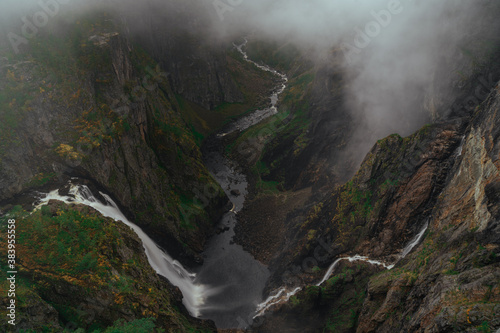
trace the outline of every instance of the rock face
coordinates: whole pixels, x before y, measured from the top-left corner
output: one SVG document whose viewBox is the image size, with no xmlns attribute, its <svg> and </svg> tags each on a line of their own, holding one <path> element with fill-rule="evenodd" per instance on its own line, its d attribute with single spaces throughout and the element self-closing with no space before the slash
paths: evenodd
<svg viewBox="0 0 500 333">
<path fill-rule="evenodd" d="M 348 325 L 345 319 L 338 319 L 338 311 L 344 311 L 343 307 L 333 306 L 335 300 L 326 303 L 329 312 L 325 316 L 320 330 L 336 332 L 463 332 L 494 331 L 499 328 L 500 235 L 498 189 L 500 172 L 499 155 L 499 130 L 500 91 L 498 83 L 488 97 L 476 110 L 472 118 L 463 118 L 425 127 L 410 137 L 404 138 L 394 135 L 378 142 L 366 157 L 360 169 L 351 181 L 334 192 L 324 201 L 311 210 L 308 218 L 287 235 L 296 244 L 274 262 L 278 267 L 272 281 L 272 286 L 307 284 L 318 278 L 318 273 L 313 274 L 312 266 L 327 267 L 336 257 L 359 254 L 396 264 L 394 268 L 374 275 L 367 272 L 358 281 L 369 275 L 363 301 L 352 307 L 354 324 Z M 342 276 L 337 268 L 330 280 L 323 285 L 319 296 L 307 299 L 301 293 L 295 301 L 302 309 L 322 301 L 321 292 L 328 293 L 332 283 Z M 294 314 L 296 305 L 267 316 L 260 331 L 267 332 L 266 327 L 276 327 L 283 319 Z M 420 243 L 406 256 L 402 257 L 402 250 L 428 222 L 429 226 Z M 313 310 L 301 314 L 305 323 Z M 339 320 L 334 328 L 330 325 L 335 318 Z M 295 324 L 302 328 L 307 332 L 307 325 Z M 342 297 L 348 297 L 345 289 Z M 292 261 L 293 265 L 281 264 Z"/>
<path fill-rule="evenodd" d="M 256 332 L 268 333 L 275 332 L 288 332 L 292 333 L 307 332 L 320 332 L 324 331 L 335 332 L 351 332 L 355 330 L 357 323 L 357 314 L 361 308 L 366 295 L 366 285 L 369 280 L 369 276 L 381 270 L 376 266 L 365 264 L 352 264 L 343 261 L 338 268 L 338 274 L 320 287 L 314 286 L 309 286 L 292 297 L 290 301 L 274 309 L 272 314 L 256 319 L 254 326 Z"/>
<path fill-rule="evenodd" d="M 244 96 L 229 73 L 226 58 L 226 49 L 228 45 L 218 42 L 209 35 L 210 23 L 204 15 L 194 16 L 190 4 L 177 1 L 167 1 L 162 3 L 158 10 L 154 10 L 155 4 L 149 3 L 144 6 L 152 8 L 138 8 L 140 15 L 127 13 L 123 14 L 127 21 L 131 37 L 143 46 L 169 75 L 173 90 L 188 100 L 202 106 L 208 110 L 212 110 L 223 103 L 238 103 L 244 101 Z M 210 12 L 211 8 L 208 4 L 206 10 Z M 199 4 L 203 6 L 207 4 Z"/>
<path fill-rule="evenodd" d="M 57 37 L 41 36 L 30 45 L 30 49 L 3 65 L 2 70 L 4 78 L 0 84 L 4 92 L 14 97 L 21 92 L 22 99 L 2 100 L 5 111 L 2 115 L 2 141 L 0 166 L 0 200 L 8 199 L 23 191 L 56 181 L 64 181 L 64 175 L 76 176 L 92 180 L 115 197 L 137 224 L 144 228 L 152 237 L 172 254 L 190 260 L 195 260 L 212 228 L 223 212 L 228 201 L 225 195 L 202 164 L 200 149 L 192 132 L 181 117 L 170 76 L 139 48 L 134 46 L 107 18 L 98 17 L 91 21 L 85 20 L 62 29 L 56 25 Z M 192 75 L 203 75 L 197 72 Z"/>
<path fill-rule="evenodd" d="M 274 63 L 290 77 L 289 88 L 284 94 L 280 109 L 288 115 L 284 125 L 270 140 L 263 153 L 261 160 L 270 170 L 263 175 L 264 180 L 281 182 L 285 188 L 295 190 L 314 185 L 315 190 L 329 191 L 333 186 L 341 185 L 350 179 L 359 167 L 365 153 L 376 140 L 391 133 L 373 133 L 377 128 L 364 124 L 363 116 L 356 115 L 351 104 L 353 76 L 359 75 L 357 69 L 345 70 L 343 52 L 338 48 L 332 48 L 327 61 L 312 67 L 308 64 L 306 56 L 294 54 L 286 43 L 264 47 L 257 43 L 249 43 L 250 55 L 254 59 L 259 55 L 267 63 Z M 484 11 L 481 19 L 468 22 L 473 35 L 463 37 L 458 47 L 453 43 L 444 43 L 431 61 L 436 64 L 436 70 L 421 86 L 408 82 L 413 89 L 403 97 L 411 111 L 400 115 L 406 122 L 402 122 L 397 130 L 401 135 L 408 135 L 427 123 L 444 121 L 450 117 L 463 117 L 471 114 L 476 106 L 482 102 L 500 78 L 498 38 L 494 32 L 499 30 L 498 7 L 493 1 L 477 6 L 476 10 Z M 313 79 L 307 84 L 301 84 L 308 75 Z"/>
</svg>

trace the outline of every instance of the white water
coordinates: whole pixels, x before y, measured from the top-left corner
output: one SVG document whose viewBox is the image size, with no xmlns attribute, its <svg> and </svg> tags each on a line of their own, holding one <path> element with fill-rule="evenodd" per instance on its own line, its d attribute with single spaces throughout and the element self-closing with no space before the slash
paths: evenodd
<svg viewBox="0 0 500 333">
<path fill-rule="evenodd" d="M 290 297 L 294 295 L 302 288 L 298 287 L 287 293 L 287 287 L 282 287 L 257 306 L 257 313 L 254 318 L 262 315 L 271 307 L 277 304 L 283 303 L 288 301 Z M 370 259 L 365 256 L 356 255 L 354 256 L 342 257 L 337 259 L 332 263 L 323 277 L 315 286 L 320 286 L 331 277 L 335 269 L 342 260 L 349 260 L 349 262 L 362 261 L 375 265 L 379 265 L 389 270 L 393 268 L 396 264 L 391 264 L 389 265 L 380 261 Z M 412 239 L 409 244 L 405 246 L 400 257 L 400 259 L 404 258 L 407 254 L 409 254 L 414 247 L 419 244 L 428 227 L 429 224 L 428 219 L 425 224 L 418 234 Z"/>
<path fill-rule="evenodd" d="M 157 273 L 163 276 L 180 289 L 183 295 L 183 303 L 193 317 L 198 317 L 206 298 L 216 291 L 204 285 L 195 283 L 196 275 L 188 271 L 177 261 L 172 258 L 165 252 L 137 226 L 128 220 L 119 209 L 114 201 L 107 195 L 101 192 L 99 193 L 107 200 L 105 205 L 96 198 L 87 186 L 83 185 L 74 185 L 72 183 L 68 196 L 60 196 L 58 190 L 50 192 L 43 197 L 37 208 L 47 204 L 52 199 L 59 200 L 68 203 L 74 203 L 81 204 L 92 207 L 98 211 L 104 216 L 109 217 L 117 221 L 121 221 L 133 229 L 142 241 L 149 263 Z"/>
<path fill-rule="evenodd" d="M 321 281 L 316 284 L 316 286 L 319 286 L 330 278 L 334 270 L 341 260 L 349 260 L 349 262 L 360 261 L 368 262 L 369 263 L 375 265 L 380 265 L 389 270 L 393 268 L 394 266 L 393 264 L 389 265 L 385 263 L 375 260 L 369 259 L 368 257 L 357 255 L 356 255 L 352 257 L 346 257 L 338 258 L 329 268 L 324 276 Z"/>
<path fill-rule="evenodd" d="M 457 157 L 461 156 L 462 155 L 463 147 L 463 146 L 465 142 L 465 135 L 463 135 L 461 141 L 461 142 L 457 150 L 457 154 L 456 152 Z"/>
<path fill-rule="evenodd" d="M 281 287 L 275 294 L 270 296 L 263 302 L 257 305 L 256 314 L 253 318 L 259 317 L 265 313 L 269 308 L 277 304 L 285 303 L 293 296 L 303 288 L 297 287 L 289 292 L 288 293 L 286 287 Z"/>
<path fill-rule="evenodd" d="M 393 268 L 395 264 L 388 265 L 385 263 L 375 260 L 369 259 L 368 257 L 357 255 L 351 257 L 345 257 L 339 258 L 329 267 L 322 280 L 315 285 L 319 286 L 327 280 L 332 274 L 334 270 L 341 260 L 349 260 L 350 262 L 357 261 L 364 261 L 373 264 L 380 265 L 389 270 Z M 403 248 L 400 258 L 404 258 L 408 254 L 409 254 L 414 247 L 419 244 L 424 234 L 428 227 L 428 220 L 420 231 L 412 240 L 412 241 Z"/>
<path fill-rule="evenodd" d="M 282 287 L 275 292 L 264 301 L 257 306 L 257 312 L 254 318 L 264 315 L 266 311 L 270 308 L 275 305 L 280 304 L 287 302 L 290 298 L 302 289 L 301 287 L 297 287 L 289 291 L 286 287 Z M 357 255 L 350 257 L 345 257 L 339 258 L 330 266 L 320 282 L 315 285 L 319 286 L 329 279 L 335 269 L 341 260 L 348 260 L 351 262 L 358 261 L 362 261 L 367 262 L 374 265 L 380 265 L 390 270 L 395 266 L 393 265 L 387 265 L 386 263 L 375 260 L 369 259 L 368 257 Z"/>
<path fill-rule="evenodd" d="M 276 70 L 266 65 L 261 65 L 250 59 L 249 58 L 247 54 L 243 49 L 243 47 L 247 45 L 248 41 L 245 37 L 245 39 L 244 43 L 243 43 L 239 45 L 233 44 L 236 48 L 243 56 L 246 61 L 253 64 L 254 65 L 260 69 L 281 77 L 284 81 L 284 82 L 281 88 L 277 91 L 275 93 L 271 98 L 274 110 L 277 111 L 275 105 L 277 101 L 277 96 L 278 96 L 284 91 L 286 87 L 286 83 L 288 80 L 287 75 L 279 72 Z M 276 100 L 273 98 L 276 94 Z"/>
<path fill-rule="evenodd" d="M 401 256 L 401 258 L 403 258 L 408 254 L 411 252 L 411 251 L 420 241 L 428 227 L 428 222 L 427 220 L 424 226 L 421 230 L 414 238 L 403 250 Z"/>
<path fill-rule="evenodd" d="M 261 65 L 250 59 L 247 54 L 243 49 L 249 41 L 245 38 L 244 43 L 237 45 L 233 43 L 234 47 L 236 48 L 246 61 L 252 64 L 262 70 L 273 74 L 280 77 L 283 81 L 280 87 L 273 92 L 270 98 L 271 102 L 270 107 L 261 110 L 257 110 L 245 117 L 239 119 L 231 123 L 222 130 L 224 131 L 216 136 L 223 137 L 235 131 L 242 131 L 256 124 L 269 117 L 278 113 L 277 103 L 279 99 L 279 95 L 283 93 L 286 88 L 286 84 L 288 81 L 287 75 L 279 72 L 266 65 Z"/>
</svg>

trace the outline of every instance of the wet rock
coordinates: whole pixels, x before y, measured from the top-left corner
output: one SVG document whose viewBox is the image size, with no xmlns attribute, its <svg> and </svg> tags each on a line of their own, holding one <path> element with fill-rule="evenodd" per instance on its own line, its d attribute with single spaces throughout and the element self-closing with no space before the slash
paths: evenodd
<svg viewBox="0 0 500 333">
<path fill-rule="evenodd" d="M 216 233 L 218 235 L 225 232 L 230 230 L 230 227 L 226 226 L 225 227 L 221 227 L 217 228 Z"/>
</svg>

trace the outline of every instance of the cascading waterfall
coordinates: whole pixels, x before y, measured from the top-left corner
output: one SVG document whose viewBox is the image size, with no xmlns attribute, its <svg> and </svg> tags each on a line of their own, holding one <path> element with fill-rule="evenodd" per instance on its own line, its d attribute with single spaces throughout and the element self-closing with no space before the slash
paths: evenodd
<svg viewBox="0 0 500 333">
<path fill-rule="evenodd" d="M 301 290 L 301 287 L 297 287 L 291 290 L 285 287 L 282 287 L 276 291 L 263 302 L 257 306 L 257 313 L 254 318 L 263 315 L 270 308 L 275 305 L 287 302 L 291 296 L 295 295 L 299 291 Z M 356 255 L 354 256 L 342 257 L 335 260 L 330 266 L 321 280 L 315 286 L 320 286 L 331 277 L 335 269 L 342 260 L 348 260 L 349 262 L 362 261 L 375 265 L 379 265 L 389 270 L 393 268 L 396 264 L 391 264 L 389 265 L 383 262 L 371 259 L 365 256 Z M 420 231 L 403 249 L 400 258 L 401 259 L 408 255 L 415 246 L 419 244 L 429 225 L 428 219 Z"/>
<path fill-rule="evenodd" d="M 264 315 L 267 310 L 273 306 L 279 304 L 287 302 L 290 298 L 302 289 L 301 287 L 296 287 L 292 289 L 282 287 L 276 291 L 263 302 L 257 306 L 257 313 L 254 318 Z M 387 265 L 386 263 L 375 260 L 369 259 L 368 257 L 357 255 L 350 257 L 345 257 L 339 258 L 330 266 L 320 282 L 315 285 L 319 286 L 329 279 L 335 269 L 341 260 L 348 260 L 351 262 L 358 261 L 362 261 L 367 262 L 374 265 L 380 265 L 390 270 L 395 266 L 393 264 Z"/>
<path fill-rule="evenodd" d="M 463 135 L 459 146 L 456 152 L 456 157 L 458 157 L 462 155 L 463 147 L 463 146 L 465 142 L 465 135 Z"/>
<path fill-rule="evenodd" d="M 410 253 L 413 248 L 419 243 L 428 227 L 429 223 L 429 221 L 427 220 L 420 232 L 417 234 L 403 250 L 401 255 L 401 259 L 405 257 L 406 255 Z"/>
<path fill-rule="evenodd" d="M 315 285 L 319 286 L 327 280 L 331 275 L 338 264 L 342 260 L 349 260 L 350 262 L 357 261 L 364 261 L 376 265 L 380 265 L 389 270 L 393 268 L 395 264 L 388 265 L 385 263 L 375 260 L 369 259 L 368 257 L 357 255 L 351 257 L 346 257 L 338 258 L 329 268 L 320 282 Z M 414 237 L 410 243 L 403 248 L 400 258 L 404 258 L 408 254 L 409 254 L 414 247 L 419 244 L 428 227 L 429 224 L 428 219 L 418 234 Z"/>
<path fill-rule="evenodd" d="M 259 123 L 263 120 L 278 113 L 278 108 L 277 106 L 279 98 L 286 88 L 286 83 L 288 82 L 288 78 L 286 74 L 281 73 L 274 69 L 266 65 L 261 65 L 250 59 L 247 54 L 243 49 L 249 41 L 245 38 L 243 43 L 239 45 L 233 43 L 233 46 L 236 48 L 246 61 L 252 64 L 262 70 L 273 74 L 281 78 L 282 84 L 276 89 L 275 89 L 270 97 L 271 102 L 270 107 L 263 109 L 254 111 L 247 116 L 241 118 L 227 125 L 217 136 L 219 137 L 223 137 L 235 131 L 242 131 L 250 127 Z"/>
<path fill-rule="evenodd" d="M 334 270 L 341 260 L 349 260 L 349 262 L 360 261 L 368 262 L 369 263 L 373 265 L 379 265 L 389 270 L 393 268 L 394 266 L 393 264 L 389 265 L 385 263 L 375 260 L 370 259 L 367 257 L 358 255 L 354 255 L 356 256 L 338 258 L 329 268 L 320 282 L 317 283 L 316 286 L 319 286 L 330 278 Z"/>
<path fill-rule="evenodd" d="M 142 241 L 149 263 L 157 273 L 163 276 L 180 289 L 183 295 L 183 303 L 193 317 L 198 317 L 200 314 L 200 309 L 204 304 L 206 298 L 217 291 L 205 285 L 195 283 L 196 275 L 188 271 L 177 261 L 172 258 L 165 252 L 137 226 L 128 220 L 120 210 L 114 201 L 105 193 L 99 192 L 105 199 L 107 203 L 103 203 L 96 198 L 88 187 L 84 185 L 77 185 L 71 184 L 70 190 L 68 196 L 61 196 L 58 190 L 52 191 L 41 198 L 37 208 L 47 204 L 50 200 L 54 199 L 68 203 L 82 204 L 93 208 L 100 212 L 103 216 L 111 218 L 117 221 L 121 221 L 134 230 L 134 231 Z"/>
<path fill-rule="evenodd" d="M 263 315 L 268 309 L 277 304 L 284 303 L 286 302 L 293 296 L 303 288 L 297 287 L 289 292 L 288 293 L 286 287 L 282 287 L 273 295 L 269 296 L 266 300 L 258 305 L 256 311 L 256 315 L 252 318 L 256 318 Z"/>
</svg>

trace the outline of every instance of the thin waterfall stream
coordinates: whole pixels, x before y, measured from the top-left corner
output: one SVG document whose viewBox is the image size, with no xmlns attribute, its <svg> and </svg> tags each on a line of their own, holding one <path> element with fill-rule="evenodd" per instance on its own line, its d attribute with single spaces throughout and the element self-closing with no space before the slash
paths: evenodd
<svg viewBox="0 0 500 333">
<path fill-rule="evenodd" d="M 419 232 L 402 250 L 398 260 L 391 265 L 381 261 L 371 259 L 365 256 L 356 255 L 337 258 L 329 267 L 321 280 L 315 286 L 320 286 L 329 279 L 340 262 L 347 259 L 349 262 L 360 261 L 369 263 L 373 265 L 378 265 L 390 270 L 394 267 L 397 262 L 405 257 L 412 251 L 414 247 L 420 243 L 429 225 L 429 219 L 427 219 Z M 299 286 L 300 287 L 282 287 L 276 290 L 263 302 L 258 305 L 256 314 L 254 318 L 264 315 L 266 311 L 273 307 L 273 306 L 287 302 L 292 296 L 299 292 L 303 288 Z"/>
</svg>

